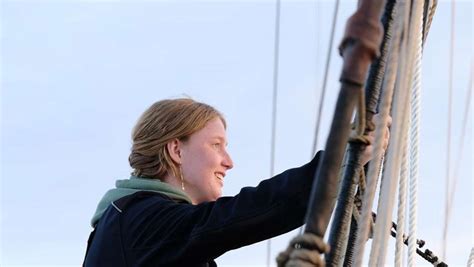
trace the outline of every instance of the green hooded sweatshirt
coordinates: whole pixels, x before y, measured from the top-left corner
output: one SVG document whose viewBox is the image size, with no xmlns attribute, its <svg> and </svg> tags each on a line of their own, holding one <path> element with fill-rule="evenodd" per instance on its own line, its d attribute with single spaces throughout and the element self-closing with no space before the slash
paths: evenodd
<svg viewBox="0 0 474 267">
<path fill-rule="evenodd" d="M 167 183 L 162 182 L 156 179 L 144 178 L 137 177 L 135 176 L 131 176 L 130 179 L 121 180 L 117 180 L 115 184 L 116 188 L 108 190 L 105 194 L 100 201 L 94 214 L 91 221 L 91 224 L 94 229 L 101 217 L 112 202 L 121 198 L 128 195 L 141 191 L 148 191 L 160 193 L 168 196 L 173 199 L 187 202 L 191 204 L 191 199 L 182 191 L 174 187 Z"/>
</svg>

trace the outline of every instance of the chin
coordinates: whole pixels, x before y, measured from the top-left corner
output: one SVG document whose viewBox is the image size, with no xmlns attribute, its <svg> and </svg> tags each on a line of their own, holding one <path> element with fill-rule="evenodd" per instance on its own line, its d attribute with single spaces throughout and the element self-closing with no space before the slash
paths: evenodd
<svg viewBox="0 0 474 267">
<path fill-rule="evenodd" d="M 219 195 L 215 195 L 212 199 L 211 201 L 215 201 L 221 197 L 223 195 L 221 194 L 217 194 Z"/>
<path fill-rule="evenodd" d="M 222 192 L 221 190 L 211 191 L 206 194 L 207 195 L 202 195 L 202 197 L 203 201 L 201 202 L 206 202 L 215 201 L 219 198 L 222 197 Z"/>
</svg>

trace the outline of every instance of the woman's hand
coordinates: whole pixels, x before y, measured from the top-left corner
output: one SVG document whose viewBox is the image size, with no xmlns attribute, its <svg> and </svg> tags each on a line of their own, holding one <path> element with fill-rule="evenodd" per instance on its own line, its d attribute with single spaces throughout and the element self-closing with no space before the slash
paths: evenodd
<svg viewBox="0 0 474 267">
<path fill-rule="evenodd" d="M 373 152 L 375 139 L 375 131 L 370 131 L 367 136 L 368 140 L 370 141 L 370 145 L 367 145 L 361 156 L 361 162 L 362 166 L 366 164 L 371 160 L 372 160 L 374 156 Z M 391 125 L 392 119 L 390 116 L 387 119 L 387 121 L 386 125 L 383 130 L 384 130 L 383 148 L 384 154 L 386 150 L 387 149 L 390 137 L 390 132 L 389 128 Z M 376 114 L 373 119 L 373 121 L 377 126 L 378 121 L 382 118 L 378 115 L 380 114 Z"/>
</svg>

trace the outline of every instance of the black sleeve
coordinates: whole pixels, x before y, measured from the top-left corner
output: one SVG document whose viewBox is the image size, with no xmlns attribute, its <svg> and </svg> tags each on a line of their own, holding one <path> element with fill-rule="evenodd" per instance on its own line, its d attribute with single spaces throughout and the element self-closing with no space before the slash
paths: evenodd
<svg viewBox="0 0 474 267">
<path fill-rule="evenodd" d="M 290 231 L 303 224 L 311 190 L 314 175 L 321 153 L 318 153 L 312 161 L 300 167 L 288 170 L 270 179 L 264 180 L 256 187 L 245 187 L 235 197 L 221 197 L 217 201 L 203 203 L 198 205 L 184 204 L 161 200 L 159 204 L 149 201 L 127 211 L 128 222 L 124 229 L 129 234 L 125 237 L 131 251 L 138 251 L 147 250 L 148 255 L 155 253 L 162 263 L 165 256 L 166 261 L 184 264 L 188 263 L 205 262 L 216 258 L 227 251 L 264 240 Z"/>
</svg>

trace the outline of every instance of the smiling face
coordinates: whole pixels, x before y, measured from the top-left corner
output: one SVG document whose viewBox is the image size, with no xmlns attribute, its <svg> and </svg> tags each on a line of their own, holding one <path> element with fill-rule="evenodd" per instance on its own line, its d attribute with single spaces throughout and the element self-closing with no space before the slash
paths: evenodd
<svg viewBox="0 0 474 267">
<path fill-rule="evenodd" d="M 222 191 L 226 171 L 233 167 L 233 163 L 226 149 L 227 141 L 225 128 L 220 118 L 215 118 L 207 123 L 205 127 L 191 135 L 186 141 L 181 141 L 179 145 L 182 172 L 185 183 L 185 191 L 191 198 L 195 204 L 197 204 L 208 201 L 214 201 L 222 195 Z"/>
</svg>

